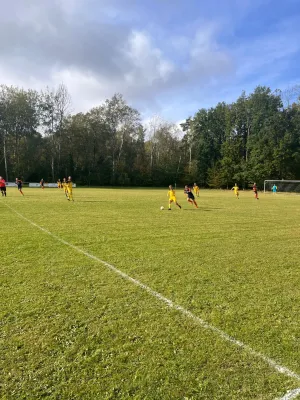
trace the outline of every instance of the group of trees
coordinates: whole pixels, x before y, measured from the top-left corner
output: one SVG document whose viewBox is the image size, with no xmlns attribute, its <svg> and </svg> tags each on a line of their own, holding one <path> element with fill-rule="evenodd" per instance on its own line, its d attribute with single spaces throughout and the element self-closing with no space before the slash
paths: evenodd
<svg viewBox="0 0 300 400">
<path fill-rule="evenodd" d="M 38 181 L 42 178 L 54 182 L 58 179 L 71 174 L 76 183 L 84 185 L 125 185 L 154 186 L 197 182 L 200 186 L 219 187 L 230 187 L 236 182 L 243 187 L 254 181 L 260 184 L 265 178 L 280 179 L 300 179 L 300 112 L 299 93 L 297 86 L 283 93 L 279 91 L 273 92 L 267 87 L 258 87 L 248 96 L 244 93 L 232 104 L 220 103 L 211 109 L 201 109 L 182 124 L 184 135 L 172 124 L 155 117 L 143 125 L 138 111 L 128 105 L 119 93 L 88 112 L 71 115 L 70 110 L 71 99 L 65 86 L 61 85 L 55 90 L 47 89 L 41 92 L 2 85 L 0 89 L 0 174 L 10 181 L 19 175 L 25 181 Z"/>
<path fill-rule="evenodd" d="M 259 86 L 248 96 L 244 93 L 232 104 L 219 103 L 215 108 L 199 110 L 193 118 L 189 118 L 182 126 L 186 133 L 185 138 L 193 152 L 192 163 L 194 159 L 197 180 L 203 185 L 208 185 L 212 187 L 231 187 L 235 181 L 241 186 L 246 188 L 250 182 L 256 181 L 260 186 L 265 179 L 300 179 L 300 104 L 299 100 L 300 88 L 296 86 L 283 92 L 277 90 L 273 93 L 269 88 Z"/>
</svg>

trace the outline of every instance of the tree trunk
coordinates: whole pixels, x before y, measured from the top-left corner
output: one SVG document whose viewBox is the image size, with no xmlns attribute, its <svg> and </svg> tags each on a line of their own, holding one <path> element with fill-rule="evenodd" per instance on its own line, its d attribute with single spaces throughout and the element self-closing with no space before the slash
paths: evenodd
<svg viewBox="0 0 300 400">
<path fill-rule="evenodd" d="M 245 147 L 246 152 L 245 153 L 245 160 L 247 163 L 248 159 L 248 143 L 250 135 L 250 131 L 251 125 L 249 122 L 249 117 L 247 114 L 247 135 Z"/>
<path fill-rule="evenodd" d="M 176 182 L 177 180 L 179 171 L 181 159 L 181 155 L 180 155 L 177 169 L 176 176 Z"/>
<path fill-rule="evenodd" d="M 124 133 L 122 136 L 119 152 L 118 159 L 118 164 L 120 161 L 120 159 L 123 146 L 124 140 Z"/>
<path fill-rule="evenodd" d="M 112 158 L 112 183 L 114 186 L 115 180 L 115 155 L 113 151 Z"/>
<path fill-rule="evenodd" d="M 51 163 L 52 177 L 52 181 L 55 182 L 54 178 L 55 180 L 54 167 L 54 156 L 52 156 L 51 159 Z"/>
<path fill-rule="evenodd" d="M 4 157 L 5 168 L 6 180 L 8 183 L 8 173 L 7 158 L 6 146 L 6 142 L 5 133 L 4 135 L 4 143 L 3 147 Z"/>
<path fill-rule="evenodd" d="M 59 136 L 58 151 L 58 164 L 57 166 L 58 174 L 60 174 L 61 154 L 61 145 L 60 138 Z M 53 181 L 54 183 L 54 180 Z"/>
<path fill-rule="evenodd" d="M 154 155 L 155 145 L 154 147 L 153 143 L 151 143 L 151 147 L 150 162 L 150 173 L 152 177 L 153 166 L 154 162 Z"/>
</svg>

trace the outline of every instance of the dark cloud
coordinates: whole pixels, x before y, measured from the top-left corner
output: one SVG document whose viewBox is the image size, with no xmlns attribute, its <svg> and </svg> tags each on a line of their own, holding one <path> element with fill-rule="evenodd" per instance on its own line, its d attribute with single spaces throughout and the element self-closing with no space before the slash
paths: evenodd
<svg viewBox="0 0 300 400">
<path fill-rule="evenodd" d="M 206 84 L 212 77 L 217 77 L 229 73 L 231 66 L 230 56 L 217 46 L 214 36 L 217 30 L 213 27 L 204 27 L 194 34 L 194 38 L 182 38 L 186 48 L 174 48 L 174 56 L 167 58 L 161 48 L 168 46 L 172 48 L 172 36 L 166 36 L 164 46 L 155 45 L 150 34 L 134 27 L 133 21 L 137 21 L 138 16 L 134 10 L 135 1 L 109 0 L 25 0 L 13 0 L 2 3 L 0 18 L 0 72 L 4 83 L 11 82 L 15 77 L 15 83 L 27 85 L 34 83 L 37 88 L 64 82 L 69 88 L 76 109 L 93 105 L 116 92 L 121 92 L 130 102 L 152 108 L 159 97 L 169 96 L 175 90 L 179 92 L 200 83 Z M 183 64 L 177 63 L 181 50 L 187 61 Z"/>
<path fill-rule="evenodd" d="M 22 59 L 31 65 L 30 74 L 34 73 L 40 76 L 41 72 L 45 74 L 54 65 L 60 68 L 69 67 L 75 67 L 79 69 L 88 70 L 112 79 L 121 74 L 124 69 L 130 68 L 129 64 L 125 65 L 122 59 L 120 50 L 125 44 L 130 31 L 128 27 L 111 25 L 102 23 L 101 24 L 79 17 L 77 13 L 71 16 L 55 2 L 50 6 L 43 8 L 40 4 L 45 2 L 32 2 L 31 10 L 25 10 L 21 1 L 13 1 L 15 7 L 9 6 L 0 18 L 0 58 L 2 64 L 7 61 L 11 64 L 17 61 L 13 67 L 24 72 L 24 67 L 17 62 Z M 6 18 L 7 14 L 16 18 Z"/>
</svg>

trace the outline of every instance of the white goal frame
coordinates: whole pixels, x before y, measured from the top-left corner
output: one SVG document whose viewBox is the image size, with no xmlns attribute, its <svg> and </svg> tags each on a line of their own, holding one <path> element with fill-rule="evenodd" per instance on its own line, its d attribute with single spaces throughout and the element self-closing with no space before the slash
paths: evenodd
<svg viewBox="0 0 300 400">
<path fill-rule="evenodd" d="M 300 186 L 300 180 L 279 180 L 273 179 L 275 180 L 270 179 L 269 180 L 265 180 L 264 183 L 264 193 L 266 193 L 266 183 L 271 182 L 277 185 L 278 187 L 278 183 L 298 183 Z"/>
</svg>

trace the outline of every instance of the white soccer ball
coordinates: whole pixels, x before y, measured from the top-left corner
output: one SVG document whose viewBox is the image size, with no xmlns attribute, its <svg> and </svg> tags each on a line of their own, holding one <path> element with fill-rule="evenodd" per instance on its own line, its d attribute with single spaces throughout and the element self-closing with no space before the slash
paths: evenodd
<svg viewBox="0 0 300 400">
<path fill-rule="evenodd" d="M 164 207 L 162 206 L 161 205 L 160 210 L 164 210 Z"/>
</svg>

